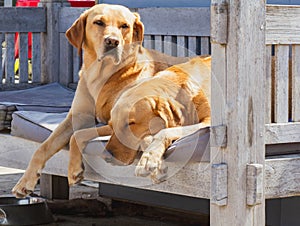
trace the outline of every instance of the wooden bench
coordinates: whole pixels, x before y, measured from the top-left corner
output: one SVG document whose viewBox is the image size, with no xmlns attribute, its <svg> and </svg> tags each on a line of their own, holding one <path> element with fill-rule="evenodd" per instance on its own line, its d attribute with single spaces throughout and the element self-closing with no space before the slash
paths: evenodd
<svg viewBox="0 0 300 226">
<path fill-rule="evenodd" d="M 169 194 L 181 198 L 191 198 L 195 205 L 182 208 L 191 211 L 200 211 L 203 206 L 202 199 L 210 199 L 210 212 L 212 216 L 219 216 L 231 225 L 237 225 L 247 221 L 246 225 L 263 225 L 265 220 L 264 207 L 265 199 L 281 198 L 300 195 L 300 153 L 300 92 L 299 88 L 300 82 L 300 32 L 298 24 L 300 17 L 300 8 L 296 6 L 286 6 L 264 5 L 263 1 L 248 4 L 242 3 L 237 7 L 237 1 L 233 1 L 229 5 L 220 0 L 213 0 L 211 8 L 158 8 L 132 9 L 140 13 L 146 29 L 144 45 L 176 56 L 190 56 L 198 54 L 212 54 L 212 127 L 210 137 L 211 161 L 188 164 L 166 182 L 139 188 L 121 185 L 108 180 L 88 167 L 85 172 L 85 178 L 100 183 L 100 194 L 135 201 L 146 201 L 138 197 L 130 194 L 144 191 L 153 192 L 159 196 L 159 200 L 165 200 L 159 205 L 168 206 Z M 69 45 L 64 35 L 65 31 L 84 9 L 67 7 L 65 3 L 41 0 L 41 8 L 0 8 L 0 29 L 2 40 L 6 39 L 6 59 L 5 76 L 0 89 L 7 89 L 39 85 L 44 83 L 57 82 L 75 89 L 78 78 L 77 73 L 81 62 L 76 50 Z M 1 151 L 0 165 L 25 169 L 31 156 L 40 144 L 0 133 Z M 48 190 L 41 190 L 49 197 L 54 197 L 58 187 L 53 184 L 58 179 L 52 175 L 65 177 L 67 173 L 68 154 L 67 150 L 63 150 L 53 157 L 47 164 L 43 172 L 42 189 L 46 181 Z M 14 62 L 14 32 L 20 32 L 20 78 L 16 80 L 13 72 Z M 32 59 L 33 71 L 32 77 L 28 81 L 27 64 L 27 32 L 33 32 L 33 55 Z M 271 57 L 275 57 L 275 78 L 271 76 Z M 215 218 L 211 217 L 211 222 L 214 226 L 223 224 Z M 289 79 L 289 59 L 292 59 L 292 73 Z M 32 14 L 39 23 L 31 23 Z M 18 26 L 18 19 L 22 19 L 22 26 Z M 172 207 L 181 208 L 180 204 L 176 203 Z M 290 94 L 288 90 L 289 83 L 292 87 Z M 199 203 L 200 207 L 193 209 Z M 232 217 L 234 212 L 238 217 Z M 0 68 L 1 75 L 4 68 Z M 61 186 L 63 191 L 67 187 Z"/>
</svg>

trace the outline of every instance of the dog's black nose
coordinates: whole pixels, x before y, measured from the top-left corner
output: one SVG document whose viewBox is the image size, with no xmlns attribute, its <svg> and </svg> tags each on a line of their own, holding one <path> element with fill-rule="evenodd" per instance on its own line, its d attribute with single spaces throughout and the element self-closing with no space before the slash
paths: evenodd
<svg viewBox="0 0 300 226">
<path fill-rule="evenodd" d="M 117 47 L 119 44 L 119 40 L 115 38 L 111 37 L 107 37 L 106 39 L 105 37 L 105 42 L 106 46 L 113 48 Z"/>
</svg>

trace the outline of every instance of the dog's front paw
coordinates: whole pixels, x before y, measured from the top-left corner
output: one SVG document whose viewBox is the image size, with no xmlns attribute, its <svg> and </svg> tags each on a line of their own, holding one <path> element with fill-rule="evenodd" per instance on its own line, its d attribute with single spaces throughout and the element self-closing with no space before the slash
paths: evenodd
<svg viewBox="0 0 300 226">
<path fill-rule="evenodd" d="M 151 152 L 144 152 L 141 158 L 136 167 L 135 172 L 136 176 L 140 176 L 144 177 L 150 175 L 153 182 L 158 183 L 166 179 L 167 173 L 167 167 L 162 159 L 163 158 L 158 155 L 156 155 Z"/>
<path fill-rule="evenodd" d="M 84 169 L 84 165 L 82 164 L 80 165 L 77 166 L 77 167 L 70 165 L 68 171 L 68 182 L 70 186 L 80 183 L 83 180 L 84 176 L 83 177 Z"/>
<path fill-rule="evenodd" d="M 27 177 L 25 173 L 14 187 L 12 190 L 13 195 L 14 195 L 18 198 L 22 198 L 27 196 L 33 193 L 35 186 L 39 178 L 39 175 Z"/>
</svg>

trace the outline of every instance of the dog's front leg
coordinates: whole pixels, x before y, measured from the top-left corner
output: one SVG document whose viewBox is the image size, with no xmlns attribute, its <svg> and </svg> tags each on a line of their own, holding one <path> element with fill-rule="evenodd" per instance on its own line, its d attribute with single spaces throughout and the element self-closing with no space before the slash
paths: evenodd
<svg viewBox="0 0 300 226">
<path fill-rule="evenodd" d="M 166 179 L 167 173 L 167 167 L 164 163 L 163 158 L 165 151 L 171 144 L 174 141 L 180 138 L 188 135 L 193 133 L 202 128 L 209 126 L 209 123 L 200 123 L 198 124 L 181 127 L 167 128 L 160 131 L 153 137 L 153 140 L 143 153 L 137 165 L 135 172 L 137 176 L 141 176 L 145 177 L 146 176 L 151 175 L 151 178 L 154 183 L 158 183 Z"/>
<path fill-rule="evenodd" d="M 69 185 L 73 185 L 80 182 L 83 178 L 83 174 L 84 168 L 82 161 L 82 152 L 86 146 L 88 142 L 89 141 L 97 137 L 102 136 L 107 136 L 112 134 L 112 130 L 110 126 L 106 125 L 107 126 L 89 128 L 76 131 L 72 136 L 70 140 L 70 148 L 69 152 L 70 158 L 68 170 L 68 177 Z"/>
<path fill-rule="evenodd" d="M 46 141 L 44 141 L 41 145 L 35 152 L 32 157 L 30 162 L 24 174 L 12 190 L 13 194 L 18 197 L 23 197 L 33 192 L 35 186 L 40 176 L 42 170 L 47 160 L 49 159 L 57 152 L 67 144 L 73 132 L 72 123 L 72 117 L 70 112 L 67 117 L 57 128 L 49 137 Z"/>
</svg>

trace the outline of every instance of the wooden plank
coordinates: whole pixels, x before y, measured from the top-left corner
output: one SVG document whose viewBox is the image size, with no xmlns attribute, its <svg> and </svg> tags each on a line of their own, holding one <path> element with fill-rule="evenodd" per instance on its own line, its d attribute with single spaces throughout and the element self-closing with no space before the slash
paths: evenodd
<svg viewBox="0 0 300 226">
<path fill-rule="evenodd" d="M 282 123 L 266 124 L 265 127 L 265 143 L 268 144 L 290 143 L 293 143 L 300 142 L 300 122 L 296 122 L 292 123 Z"/>
<path fill-rule="evenodd" d="M 279 198 L 295 196 L 300 196 L 300 188 L 299 184 L 300 176 L 300 154 L 297 155 L 290 155 L 278 156 L 266 160 L 266 167 L 265 178 L 266 176 L 265 184 L 266 198 L 270 199 L 271 198 Z"/>
<path fill-rule="evenodd" d="M 164 40 L 163 45 L 164 53 L 170 55 L 172 55 L 172 44 L 173 46 L 172 40 L 172 36 L 164 36 Z"/>
<path fill-rule="evenodd" d="M 201 50 L 199 51 L 201 51 L 201 55 L 205 55 L 210 54 L 209 52 L 209 48 L 210 44 L 209 37 L 202 37 L 200 38 L 201 42 L 200 41 L 201 48 L 200 46 Z"/>
<path fill-rule="evenodd" d="M 22 83 L 27 83 L 28 81 L 28 42 L 28 33 L 26 33 L 20 32 L 19 35 L 19 82 Z"/>
<path fill-rule="evenodd" d="M 14 34 L 8 33 L 10 34 L 6 34 L 6 51 L 5 76 L 5 83 L 15 83 L 14 68 L 15 57 L 14 56 L 14 42 L 15 34 Z"/>
<path fill-rule="evenodd" d="M 79 55 L 78 57 L 78 52 L 76 48 L 70 47 L 72 48 L 73 56 L 72 54 L 73 58 L 73 82 L 76 83 L 79 81 L 79 71 L 81 67 L 81 60 Z"/>
<path fill-rule="evenodd" d="M 197 38 L 193 36 L 192 37 L 188 37 L 188 56 L 195 56 L 197 52 Z"/>
<path fill-rule="evenodd" d="M 228 3 L 224 1 L 225 2 L 217 3 L 212 3 L 211 6 L 211 19 L 211 37 L 212 43 L 225 44 L 227 43 L 227 37 L 228 33 L 227 29 L 228 7 Z"/>
<path fill-rule="evenodd" d="M 32 33 L 32 71 L 32 83 L 41 83 L 41 42 L 40 33 Z"/>
<path fill-rule="evenodd" d="M 145 24 L 145 34 L 152 35 L 168 35 L 183 36 L 187 34 L 190 36 L 210 36 L 210 10 L 208 7 L 203 8 L 184 8 L 184 10 L 181 8 L 138 8 L 137 11 L 140 14 L 142 22 Z"/>
<path fill-rule="evenodd" d="M 58 29 L 60 33 L 65 33 L 68 28 L 75 22 L 75 20 L 79 18 L 80 14 L 84 12 L 88 8 L 76 7 L 62 7 L 61 9 L 60 7 L 59 18 L 59 25 L 58 23 L 59 28 Z"/>
<path fill-rule="evenodd" d="M 38 7 L 34 8 L 14 7 L 2 7 L 4 8 L 0 8 L 1 11 L 0 16 L 0 32 L 45 32 L 46 30 L 46 9 L 44 8 Z M 34 16 L 34 24 L 33 21 L 33 14 Z"/>
<path fill-rule="evenodd" d="M 266 48 L 266 70 L 265 89 L 265 123 L 271 123 L 272 117 L 272 78 L 271 74 L 272 70 L 272 47 L 271 45 L 267 45 Z"/>
<path fill-rule="evenodd" d="M 185 57 L 186 55 L 187 50 L 186 52 L 185 37 L 183 36 L 177 36 L 177 42 L 176 46 L 177 50 L 177 56 L 180 57 Z"/>
<path fill-rule="evenodd" d="M 267 5 L 266 18 L 266 44 L 300 44 L 300 6 L 295 6 L 273 5 Z"/>
<path fill-rule="evenodd" d="M 5 52 L 5 48 L 2 47 L 2 43 L 5 41 L 5 37 L 4 33 L 0 33 L 0 45 L 1 43 L 0 52 L 0 57 L 1 55 L 0 60 L 1 58 L 0 73 L 1 80 L 0 84 L 2 84 L 2 79 L 4 76 L 4 67 L 6 54 Z"/>
<path fill-rule="evenodd" d="M 152 49 L 153 47 L 153 41 L 152 43 L 151 35 L 145 35 L 144 37 L 143 46 L 148 49 Z"/>
<path fill-rule="evenodd" d="M 59 82 L 64 85 L 67 86 L 68 86 L 68 84 L 72 82 L 73 74 L 73 55 L 72 51 L 73 49 L 71 46 L 63 33 L 59 33 L 60 41 L 59 40 L 60 46 L 60 52 L 59 58 L 60 56 L 59 69 Z"/>
<path fill-rule="evenodd" d="M 160 52 L 163 52 L 163 46 L 162 41 L 163 43 L 162 39 L 163 40 L 162 38 L 164 38 L 160 35 L 155 35 L 154 38 L 154 49 Z"/>
<path fill-rule="evenodd" d="M 246 174 L 246 165 L 250 163 L 260 164 L 264 167 L 265 162 L 264 125 L 264 113 L 261 115 L 261 110 L 265 108 L 263 99 L 264 93 L 265 61 L 265 32 L 258 24 L 263 25 L 265 22 L 265 1 L 248 1 L 232 0 L 229 5 L 228 28 L 228 38 L 226 47 L 226 92 L 225 117 L 227 129 L 227 145 L 223 152 L 224 156 L 224 161 L 228 166 L 228 202 L 226 206 L 219 206 L 211 204 L 210 223 L 214 225 L 265 225 L 265 219 L 264 188 L 262 192 L 262 204 L 251 207 L 247 205 Z M 213 0 L 212 4 L 221 4 L 225 1 Z M 212 58 L 223 56 L 212 55 Z"/>
<path fill-rule="evenodd" d="M 288 122 L 288 101 L 289 73 L 288 75 L 289 67 L 289 46 L 287 45 L 276 45 L 275 48 L 275 61 L 274 84 L 275 84 L 274 91 L 274 121 L 278 123 L 283 122 Z"/>
<path fill-rule="evenodd" d="M 300 45 L 293 45 L 292 50 L 292 77 L 291 81 L 292 85 L 292 99 L 291 103 L 292 107 L 292 121 L 297 122 L 299 122 L 300 120 L 300 88 L 299 90 L 300 84 Z"/>
</svg>

